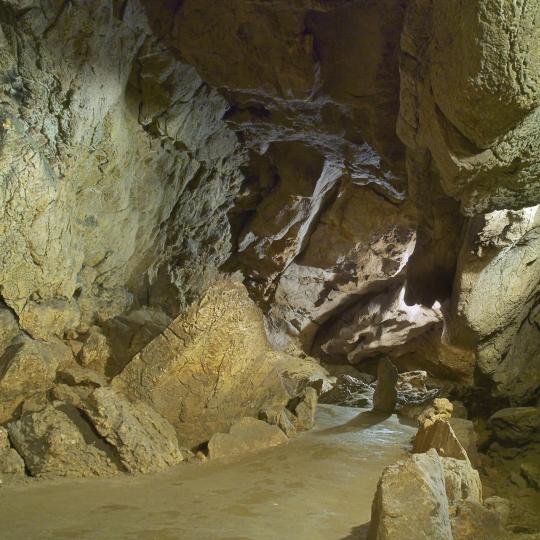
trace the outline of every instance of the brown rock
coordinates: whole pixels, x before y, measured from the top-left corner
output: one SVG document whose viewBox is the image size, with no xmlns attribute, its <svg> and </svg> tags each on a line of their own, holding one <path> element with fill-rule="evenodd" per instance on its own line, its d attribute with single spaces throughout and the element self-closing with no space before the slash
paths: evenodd
<svg viewBox="0 0 540 540">
<path fill-rule="evenodd" d="M 67 405 L 50 405 L 42 411 L 28 414 L 8 426 L 10 438 L 16 450 L 23 458 L 29 473 L 33 476 L 52 475 L 78 477 L 116 474 L 119 469 L 112 449 L 97 437 L 92 429 L 75 408 Z"/>
<path fill-rule="evenodd" d="M 436 420 L 435 422 L 422 425 L 419 429 L 414 439 L 413 448 L 413 453 L 422 453 L 426 452 L 430 449 L 435 449 L 441 457 L 449 457 L 462 460 L 467 460 L 467 454 L 463 447 L 460 443 L 449 423 L 442 420 Z"/>
<path fill-rule="evenodd" d="M 290 397 L 268 353 L 268 347 L 261 314 L 249 297 L 243 284 L 230 280 L 222 280 L 207 291 L 203 298 L 142 350 L 113 382 L 114 386 L 133 400 L 144 400 L 176 428 L 181 445 L 191 447 L 207 441 L 214 432 L 227 429 L 235 418 L 251 414 L 255 416 L 268 405 L 286 405 Z"/>
<path fill-rule="evenodd" d="M 508 408 L 500 410 L 491 416 L 488 423 L 492 430 L 495 438 L 502 443 L 519 446 L 532 441 L 540 442 L 540 408 L 534 407 L 517 407 L 515 408 Z"/>
<path fill-rule="evenodd" d="M 479 501 L 470 500 L 464 500 L 458 505 L 456 515 L 452 520 L 452 534 L 454 540 L 507 540 L 510 534 L 503 527 L 498 513 L 483 506 Z"/>
<path fill-rule="evenodd" d="M 294 408 L 294 413 L 296 417 L 296 421 L 295 423 L 297 430 L 302 431 L 308 430 L 312 428 L 314 424 L 318 398 L 316 390 L 311 387 L 306 387 L 299 397 L 300 401 Z"/>
<path fill-rule="evenodd" d="M 389 359 L 384 358 L 379 361 L 377 373 L 377 383 L 373 397 L 373 408 L 384 412 L 391 413 L 395 411 L 397 400 L 397 391 L 398 371 Z"/>
<path fill-rule="evenodd" d="M 226 457 L 233 457 L 286 443 L 288 439 L 281 429 L 276 426 L 272 426 L 255 418 L 245 417 L 234 422 L 231 427 L 228 433 L 217 433 L 212 436 L 208 444 L 208 455 L 210 459 Z"/>
</svg>

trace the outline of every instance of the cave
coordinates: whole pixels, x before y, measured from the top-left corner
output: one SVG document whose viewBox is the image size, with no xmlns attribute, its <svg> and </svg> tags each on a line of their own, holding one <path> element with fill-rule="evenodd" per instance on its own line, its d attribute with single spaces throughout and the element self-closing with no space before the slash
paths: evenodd
<svg viewBox="0 0 540 540">
<path fill-rule="evenodd" d="M 0 0 L 0 538 L 7 540 L 192 540 L 538 540 L 540 536 L 540 0 Z"/>
</svg>

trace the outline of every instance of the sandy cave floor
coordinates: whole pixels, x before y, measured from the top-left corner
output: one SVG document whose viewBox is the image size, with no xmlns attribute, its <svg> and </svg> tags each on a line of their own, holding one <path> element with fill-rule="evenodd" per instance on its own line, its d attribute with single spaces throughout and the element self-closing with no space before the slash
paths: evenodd
<svg viewBox="0 0 540 540">
<path fill-rule="evenodd" d="M 384 467 L 396 461 L 407 449 L 416 427 L 401 423 L 395 415 L 388 417 L 362 409 L 322 405 L 318 409 L 315 429 L 298 436 L 286 445 L 242 458 L 199 464 L 181 465 L 163 473 L 149 475 L 121 476 L 103 479 L 30 481 L 12 485 L 4 483 L 0 490 L 0 538 L 7 540 L 77 539 L 182 540 L 264 540 L 268 539 L 321 540 L 354 540 L 364 538 L 370 516 L 370 508 L 378 479 Z"/>
</svg>

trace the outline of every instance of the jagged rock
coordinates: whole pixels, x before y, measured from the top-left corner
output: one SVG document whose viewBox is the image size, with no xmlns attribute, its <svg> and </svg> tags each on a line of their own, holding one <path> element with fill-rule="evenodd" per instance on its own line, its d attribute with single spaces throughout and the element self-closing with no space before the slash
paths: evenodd
<svg viewBox="0 0 540 540">
<path fill-rule="evenodd" d="M 444 472 L 441 460 L 435 450 L 422 454 L 415 454 L 385 469 L 380 479 L 372 507 L 371 521 L 368 536 L 369 540 L 445 540 L 452 540 L 448 503 L 445 489 Z"/>
<path fill-rule="evenodd" d="M 432 423 L 421 425 L 414 439 L 413 448 L 413 453 L 424 453 L 431 449 L 435 449 L 441 457 L 449 457 L 463 460 L 467 460 L 467 456 L 466 452 L 456 436 L 452 428 L 448 422 L 441 420 L 437 420 Z"/>
<path fill-rule="evenodd" d="M 506 540 L 510 537 L 508 531 L 504 529 L 499 516 L 497 512 L 484 507 L 480 502 L 468 499 L 460 502 L 457 508 L 456 515 L 452 519 L 452 534 L 453 540 Z"/>
<path fill-rule="evenodd" d="M 492 429 L 495 438 L 502 443 L 508 445 L 522 445 L 532 441 L 540 442 L 540 408 L 532 407 L 518 407 L 502 409 L 498 411 L 489 418 L 489 425 Z"/>
<path fill-rule="evenodd" d="M 20 313 L 19 318 L 19 324 L 29 335 L 35 339 L 46 340 L 53 336 L 63 338 L 66 332 L 79 326 L 80 322 L 80 309 L 75 301 L 66 301 L 57 299 L 53 299 L 42 303 L 28 302 Z"/>
<path fill-rule="evenodd" d="M 327 342 L 322 345 L 322 349 L 329 354 L 345 354 L 350 363 L 357 364 L 371 356 L 383 354 L 416 338 L 441 321 L 441 315 L 438 309 L 431 309 L 418 305 L 408 306 L 404 300 L 405 288 L 401 287 L 393 291 L 376 296 L 367 303 L 359 307 L 350 308 L 349 315 L 341 314 L 334 328 L 329 330 L 330 336 Z"/>
<path fill-rule="evenodd" d="M 269 424 L 276 425 L 290 438 L 294 436 L 297 431 L 296 427 L 297 419 L 291 411 L 284 407 L 276 408 L 269 408 L 265 409 L 259 413 L 259 418 Z"/>
<path fill-rule="evenodd" d="M 61 405 L 48 405 L 43 411 L 28 414 L 8 425 L 9 434 L 12 444 L 24 460 L 27 469 L 32 476 L 51 475 L 78 477 L 115 474 L 120 470 L 111 448 L 98 438 L 90 426 L 73 406 Z"/>
<path fill-rule="evenodd" d="M 529 463 L 527 462 L 521 463 L 520 468 L 521 475 L 525 478 L 530 487 L 536 490 L 540 491 L 540 464 L 538 459 L 536 463 Z"/>
<path fill-rule="evenodd" d="M 453 417 L 447 420 L 456 437 L 466 452 L 469 459 L 474 466 L 478 466 L 480 463 L 480 457 L 478 453 L 478 438 L 472 421 L 461 418 L 453 418 Z M 455 407 L 455 403 L 451 404 Z"/>
<path fill-rule="evenodd" d="M 111 358 L 112 352 L 106 336 L 97 328 L 91 328 L 82 348 L 77 357 L 82 366 L 86 367 L 90 367 L 94 370 L 102 373 L 106 372 L 107 365 Z"/>
<path fill-rule="evenodd" d="M 7 309 L 1 307 L 0 303 L 0 358 L 12 339 L 19 333 L 19 327 L 15 318 L 11 311 Z"/>
<path fill-rule="evenodd" d="M 294 406 L 294 413 L 296 417 L 296 426 L 297 430 L 302 431 L 308 430 L 312 428 L 314 424 L 318 397 L 316 390 L 311 387 L 306 387 L 299 397 L 299 403 Z"/>
<path fill-rule="evenodd" d="M 52 387 L 58 366 L 71 360 L 72 356 L 69 348 L 60 342 L 46 343 L 32 340 L 26 336 L 15 337 L 0 359 L 0 422 L 4 423 L 11 419 L 22 402 L 33 394 L 47 390 Z"/>
<path fill-rule="evenodd" d="M 232 423 L 231 427 L 228 433 L 217 433 L 213 435 L 208 443 L 208 455 L 210 459 L 226 457 L 233 457 L 286 443 L 288 439 L 281 429 L 254 418 L 245 417 Z"/>
<path fill-rule="evenodd" d="M 440 460 L 443 467 L 446 496 L 447 496 L 450 515 L 454 515 L 460 503 L 465 500 L 470 500 L 478 503 L 482 503 L 482 486 L 479 474 L 472 466 L 469 460 L 465 458 L 455 459 L 451 457 L 446 457 Z"/>
<path fill-rule="evenodd" d="M 432 448 L 426 453 L 414 454 L 399 462 L 386 468 L 380 479 L 372 507 L 372 517 L 368 536 L 368 540 L 404 540 L 408 539 L 423 540 L 453 540 L 454 519 L 460 534 L 465 533 L 465 515 L 460 516 L 460 512 L 468 507 L 465 503 L 481 506 L 482 496 L 482 488 L 478 472 L 473 469 L 468 459 L 443 458 Z"/>
<path fill-rule="evenodd" d="M 227 429 L 235 418 L 251 414 L 255 416 L 268 405 L 286 405 L 292 396 L 288 391 L 297 384 L 293 383 L 287 389 L 269 351 L 261 314 L 249 297 L 245 288 L 241 283 L 230 280 L 223 280 L 207 291 L 201 300 L 173 322 L 168 328 L 141 351 L 113 381 L 113 385 L 131 399 L 145 401 L 174 426 L 182 446 L 192 447 L 208 440 L 213 433 Z"/>
<path fill-rule="evenodd" d="M 330 404 L 353 407 L 373 407 L 373 397 L 374 389 L 368 384 L 347 374 L 338 376 L 336 382 L 331 390 L 323 393 L 319 396 L 319 403 Z"/>
<path fill-rule="evenodd" d="M 25 471 L 25 465 L 23 460 L 16 450 L 10 447 L 7 429 L 0 427 L 0 474 L 16 474 L 23 475 Z"/>
<path fill-rule="evenodd" d="M 397 402 L 397 391 L 398 371 L 389 359 L 384 358 L 379 361 L 377 372 L 377 383 L 373 397 L 373 408 L 384 412 L 393 413 L 395 410 Z"/>
<path fill-rule="evenodd" d="M 427 371 L 416 370 L 399 374 L 396 386 L 397 390 L 397 403 L 400 408 L 409 406 L 426 404 L 434 399 L 439 392 L 438 389 L 429 390 L 426 386 L 427 378 Z"/>
<path fill-rule="evenodd" d="M 447 398 L 435 398 L 432 404 L 425 408 L 418 417 L 418 423 L 421 425 L 429 425 L 439 420 L 446 421 L 450 419 L 452 415 L 453 409 L 452 403 Z"/>
<path fill-rule="evenodd" d="M 101 387 L 92 391 L 86 399 L 82 400 L 79 406 L 98 433 L 117 451 L 120 461 L 126 470 L 130 472 L 151 472 L 163 470 L 182 461 L 186 458 L 179 449 L 175 430 L 169 423 L 144 402 L 131 403 L 109 388 Z"/>
</svg>

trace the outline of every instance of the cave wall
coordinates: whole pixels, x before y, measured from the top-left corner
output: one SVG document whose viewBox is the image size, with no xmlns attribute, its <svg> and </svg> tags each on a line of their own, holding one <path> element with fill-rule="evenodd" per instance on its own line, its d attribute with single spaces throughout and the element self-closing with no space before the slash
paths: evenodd
<svg viewBox="0 0 540 540">
<path fill-rule="evenodd" d="M 76 1 L 0 0 L 0 204 L 0 296 L 23 330 L 36 339 L 77 338 L 98 322 L 115 340 L 131 310 L 147 306 L 172 316 L 184 311 L 223 272 L 241 271 L 251 296 L 265 313 L 267 334 L 275 349 L 296 345 L 330 362 L 353 363 L 359 368 L 383 356 L 390 356 L 401 368 L 424 367 L 437 376 L 485 383 L 496 395 L 516 403 L 528 403 L 538 395 L 540 272 L 538 266 L 540 189 L 538 115 L 540 110 L 539 1 L 510 3 L 500 0 L 297 0 L 212 2 L 208 0 L 104 0 Z"/>
</svg>

